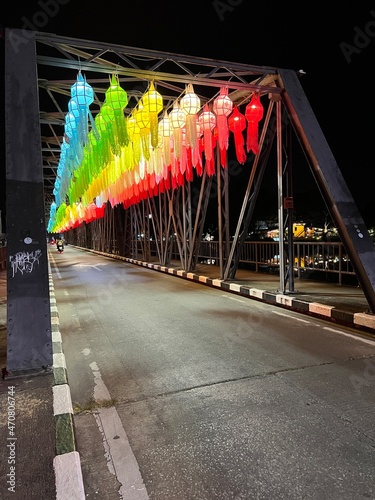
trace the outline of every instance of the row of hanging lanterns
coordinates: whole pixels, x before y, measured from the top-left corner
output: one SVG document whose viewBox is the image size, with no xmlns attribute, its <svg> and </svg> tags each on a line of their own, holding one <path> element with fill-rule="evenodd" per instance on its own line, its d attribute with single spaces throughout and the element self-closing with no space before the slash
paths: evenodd
<svg viewBox="0 0 375 500">
<path fill-rule="evenodd" d="M 212 111 L 207 103 L 202 108 L 200 99 L 194 91 L 192 84 L 188 84 L 181 99 L 175 101 L 169 113 L 163 110 L 163 98 L 152 82 L 136 108 L 126 118 L 124 112 L 128 102 L 127 92 L 120 86 L 117 76 L 112 75 L 102 108 L 93 120 L 90 107 L 94 100 L 94 91 L 79 72 L 76 83 L 71 87 L 71 98 L 68 104 L 68 112 L 65 118 L 65 131 L 54 189 L 55 201 L 51 208 L 48 228 L 50 232 L 61 232 L 85 220 L 92 220 L 94 199 L 99 210 L 97 216 L 103 216 L 102 208 L 108 200 L 112 205 L 123 203 L 126 207 L 144 198 L 193 180 L 193 169 L 200 176 L 203 171 L 203 156 L 207 175 L 215 175 L 214 149 L 218 145 L 221 166 L 226 169 L 230 132 L 234 136 L 236 156 L 239 163 L 244 165 L 247 152 L 259 153 L 258 136 L 258 125 L 263 116 L 263 109 L 259 95 L 253 95 L 243 115 L 230 98 L 226 87 L 221 88 L 218 96 L 213 100 Z M 243 134 L 247 126 L 246 145 Z"/>
</svg>

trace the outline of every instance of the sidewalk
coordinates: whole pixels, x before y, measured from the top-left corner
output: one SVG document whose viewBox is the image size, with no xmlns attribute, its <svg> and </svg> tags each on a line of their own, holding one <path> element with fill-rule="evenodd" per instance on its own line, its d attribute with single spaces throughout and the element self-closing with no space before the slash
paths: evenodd
<svg viewBox="0 0 375 500">
<path fill-rule="evenodd" d="M 67 380 L 66 367 L 62 350 L 58 316 L 51 274 L 50 277 L 50 291 L 53 349 L 53 366 L 36 373 L 14 374 L 7 372 L 6 367 L 7 279 L 6 270 L 0 270 L 0 366 L 2 373 L 0 385 L 0 399 L 1 417 L 0 421 L 2 454 L 7 459 L 1 461 L 0 472 L 0 498 L 5 500 L 14 498 L 46 500 L 81 500 L 85 499 L 79 455 L 75 448 L 73 421 L 73 412 Z"/>
<path fill-rule="evenodd" d="M 14 377 L 6 372 L 6 320 L 7 287 L 6 270 L 0 270 L 0 367 L 3 371 L 0 399 L 2 409 L 10 408 L 8 397 L 13 390 L 16 403 L 16 465 L 15 485 L 17 496 L 6 489 L 13 484 L 7 483 L 10 465 L 2 460 L 0 498 L 13 498 L 81 500 L 85 497 L 81 475 L 79 455 L 75 449 L 71 402 L 59 328 L 59 323 L 52 280 L 50 276 L 51 309 L 54 352 L 54 363 L 53 370 L 37 374 Z M 360 288 L 306 280 L 295 280 L 295 293 L 279 293 L 279 275 L 258 273 L 240 269 L 235 279 L 227 282 L 219 280 L 219 267 L 200 263 L 194 273 L 187 273 L 181 269 L 178 262 L 173 262 L 167 267 L 103 253 L 95 252 L 104 256 L 113 258 L 185 279 L 189 279 L 206 286 L 216 287 L 228 293 L 238 294 L 253 300 L 258 300 L 313 316 L 335 324 L 344 324 L 352 327 L 364 335 L 375 334 L 375 315 L 368 312 L 369 307 L 366 299 Z M 6 426 L 6 418 L 1 418 L 1 425 L 4 430 L 2 441 L 3 450 L 7 450 L 9 430 Z"/>
<path fill-rule="evenodd" d="M 2 375 L 0 396 L 1 418 L 1 451 L 2 457 L 0 469 L 0 495 L 1 499 L 28 498 L 50 499 L 55 498 L 55 483 L 52 465 L 55 453 L 55 431 L 53 413 L 53 399 L 52 392 L 53 376 L 51 371 L 31 375 L 8 378 L 5 371 L 6 351 L 6 305 L 7 301 L 6 270 L 0 270 L 0 356 Z"/>
</svg>

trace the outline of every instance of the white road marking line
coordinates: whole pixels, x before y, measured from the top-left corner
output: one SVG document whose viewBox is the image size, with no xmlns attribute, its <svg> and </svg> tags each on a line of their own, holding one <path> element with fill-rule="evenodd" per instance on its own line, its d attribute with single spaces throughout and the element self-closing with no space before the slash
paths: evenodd
<svg viewBox="0 0 375 500">
<path fill-rule="evenodd" d="M 357 336 L 353 334 L 348 333 L 341 330 L 323 326 L 322 328 L 325 330 L 335 333 L 343 335 L 368 344 L 374 346 L 375 346 L 375 341 Z M 275 314 L 286 317 L 290 319 L 294 319 L 301 322 L 306 323 L 310 323 L 312 322 L 299 318 L 295 317 L 276 311 L 271 311 Z"/>
<path fill-rule="evenodd" d="M 82 264 L 73 264 L 73 266 L 82 268 L 89 267 L 94 268 L 99 271 L 103 271 L 97 266 L 103 266 L 108 265 L 105 263 L 99 263 L 94 265 Z"/>
<path fill-rule="evenodd" d="M 52 266 L 54 269 L 54 271 L 58 278 L 61 279 L 62 277 L 60 273 L 56 264 L 56 262 L 52 254 L 50 254 L 50 257 L 52 261 Z"/>
<path fill-rule="evenodd" d="M 310 321 L 300 318 L 292 316 L 288 314 L 284 314 L 277 311 L 272 311 L 274 315 L 275 314 L 281 316 L 286 317 L 290 319 L 294 319 L 294 320 L 309 324 L 311 323 Z"/>
<path fill-rule="evenodd" d="M 115 407 L 113 406 L 107 408 L 99 408 L 94 414 L 99 429 L 103 438 L 103 444 L 107 461 L 107 466 L 109 470 L 121 484 L 119 491 L 120 498 L 124 500 L 149 500 L 148 494 L 139 470 L 138 464 L 131 448 L 120 418 Z M 93 372 L 95 384 L 94 391 L 94 398 L 96 402 L 110 401 L 111 397 L 109 392 L 103 381 L 99 368 L 95 361 L 89 365 Z"/>
<path fill-rule="evenodd" d="M 224 294 L 222 296 L 225 298 L 227 298 L 231 300 L 237 301 L 241 303 L 245 303 L 245 301 L 234 297 L 228 296 Z"/>
<path fill-rule="evenodd" d="M 82 330 L 82 329 L 78 315 L 74 314 L 72 314 L 72 323 L 75 328 Z"/>
<path fill-rule="evenodd" d="M 366 339 L 356 335 L 345 332 L 344 331 L 331 328 L 327 327 L 323 327 L 324 330 L 326 330 L 330 331 L 334 333 L 342 334 L 343 335 L 368 344 L 374 346 L 375 346 L 375 341 L 369 340 L 371 339 Z"/>
</svg>

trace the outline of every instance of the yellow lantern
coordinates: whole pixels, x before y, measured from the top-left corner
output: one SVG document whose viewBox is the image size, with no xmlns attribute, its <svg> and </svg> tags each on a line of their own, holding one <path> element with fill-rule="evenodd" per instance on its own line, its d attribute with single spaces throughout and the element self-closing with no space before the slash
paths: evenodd
<svg viewBox="0 0 375 500">
<path fill-rule="evenodd" d="M 150 142 L 151 124 L 150 120 L 149 113 L 142 105 L 139 109 L 134 112 L 134 117 L 139 128 L 140 129 L 141 141 L 143 156 L 148 160 L 150 157 Z"/>
<path fill-rule="evenodd" d="M 151 144 L 153 148 L 157 147 L 158 141 L 158 115 L 163 109 L 163 99 L 160 93 L 155 90 L 153 82 L 151 82 L 149 89 L 144 95 L 142 99 L 142 103 L 145 111 L 147 111 L 149 115 L 151 138 Z"/>
<path fill-rule="evenodd" d="M 186 92 L 180 102 L 180 106 L 182 110 L 186 115 L 186 122 L 187 144 L 188 147 L 195 148 L 197 147 L 197 133 L 196 116 L 199 111 L 201 106 L 200 99 L 194 92 L 193 85 L 189 83 L 186 88 Z"/>
<path fill-rule="evenodd" d="M 134 165 L 138 165 L 141 159 L 142 152 L 141 151 L 141 140 L 140 129 L 135 118 L 131 115 L 127 120 L 127 128 L 130 142 L 132 146 Z"/>
</svg>

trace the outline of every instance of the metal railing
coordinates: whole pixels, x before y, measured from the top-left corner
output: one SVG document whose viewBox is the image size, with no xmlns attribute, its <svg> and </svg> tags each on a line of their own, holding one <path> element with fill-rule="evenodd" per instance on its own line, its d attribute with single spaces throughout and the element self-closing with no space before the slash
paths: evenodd
<svg viewBox="0 0 375 500">
<path fill-rule="evenodd" d="M 344 248 L 342 242 L 314 242 L 308 241 L 298 242 L 294 241 L 294 263 L 293 267 L 297 277 L 302 278 L 310 276 L 313 273 L 328 273 L 336 275 L 338 284 L 342 284 L 344 275 L 356 277 L 356 275 Z M 256 271 L 264 272 L 277 271 L 279 267 L 279 243 L 268 241 L 246 241 L 243 246 L 239 260 L 240 263 L 249 265 Z M 215 241 L 201 241 L 199 249 L 199 261 L 206 260 L 211 264 L 218 264 L 219 252 L 219 243 Z"/>
<path fill-rule="evenodd" d="M 327 273 L 339 284 L 343 284 L 344 276 L 350 276 L 352 283 L 356 281 L 356 275 L 344 248 L 342 242 L 294 241 L 294 267 L 295 276 L 302 279 L 309 278 L 313 275 L 322 278 L 327 277 Z M 278 272 L 279 266 L 279 243 L 271 241 L 246 241 L 243 246 L 239 260 L 241 265 L 257 272 Z M 214 265 L 219 265 L 219 241 L 200 241 L 198 253 L 198 262 Z M 172 260 L 179 260 L 178 246 L 174 242 L 171 255 Z M 151 256 L 157 256 L 155 241 L 150 241 Z M 137 241 L 138 257 L 142 257 L 142 242 Z"/>
<path fill-rule="evenodd" d="M 358 285 L 357 277 L 342 242 L 324 242 L 315 240 L 303 241 L 295 241 L 293 242 L 294 250 L 294 260 L 293 267 L 296 278 L 307 279 L 313 278 L 334 281 L 340 284 L 348 283 L 354 285 Z M 279 242 L 271 241 L 246 241 L 242 247 L 241 254 L 239 258 L 239 266 L 258 272 L 279 272 Z M 102 240 L 97 238 L 96 233 L 91 231 L 88 235 L 85 231 L 77 235 L 70 243 L 96 250 L 122 255 L 123 253 L 118 247 L 118 242 L 113 236 L 107 240 L 104 247 Z M 139 239 L 129 244 L 130 254 L 126 253 L 126 256 L 142 260 L 158 259 L 157 241 Z M 202 240 L 199 244 L 197 262 L 219 266 L 219 242 Z M 176 241 L 173 241 L 169 259 L 180 261 L 179 249 Z M 223 243 L 222 254 L 225 258 L 226 244 Z M 287 248 L 284 255 L 288 255 Z"/>
</svg>

